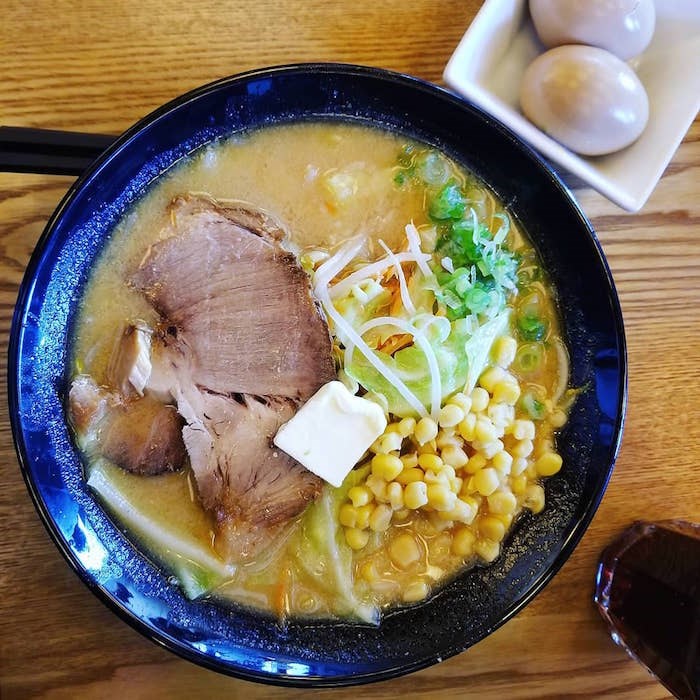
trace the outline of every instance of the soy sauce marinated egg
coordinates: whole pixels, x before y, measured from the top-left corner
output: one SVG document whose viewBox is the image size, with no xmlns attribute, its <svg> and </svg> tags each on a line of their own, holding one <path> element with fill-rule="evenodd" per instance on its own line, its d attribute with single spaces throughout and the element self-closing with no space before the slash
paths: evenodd
<svg viewBox="0 0 700 700">
<path fill-rule="evenodd" d="M 655 26 L 655 9 L 653 0 L 529 0 L 530 13 L 538 35 L 545 46 L 552 47 L 568 44 L 586 44 L 604 48 L 624 60 L 637 56 L 646 48 L 652 37 Z"/>
<path fill-rule="evenodd" d="M 637 76 L 624 62 L 603 49 L 579 45 L 556 47 L 539 56 L 526 70 L 521 86 L 520 101 L 524 114 L 539 128 L 575 152 L 585 155 L 602 155 L 622 149 L 635 141 L 645 128 L 648 119 L 649 107 L 646 91 Z"/>
</svg>

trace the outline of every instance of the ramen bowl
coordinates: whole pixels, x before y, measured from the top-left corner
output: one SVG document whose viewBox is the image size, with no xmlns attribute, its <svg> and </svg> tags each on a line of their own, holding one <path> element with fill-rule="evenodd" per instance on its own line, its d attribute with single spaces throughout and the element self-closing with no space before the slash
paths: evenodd
<svg viewBox="0 0 700 700">
<path fill-rule="evenodd" d="M 176 654 L 208 668 L 249 680 L 292 686 L 338 686 L 386 679 L 423 668 L 466 650 L 507 621 L 539 593 L 572 552 L 594 514 L 610 476 L 621 438 L 626 398 L 626 357 L 622 318 L 612 278 L 592 228 L 566 188 L 536 154 L 507 129 L 471 105 L 437 87 L 414 78 L 377 69 L 335 64 L 305 64 L 254 71 L 206 85 L 160 108 L 120 136 L 74 184 L 49 221 L 28 266 L 18 299 L 11 335 L 8 376 L 12 427 L 21 469 L 40 516 L 60 551 L 85 584 L 127 623 Z M 571 358 L 570 383 L 581 391 L 557 442 L 566 468 L 546 482 L 547 505 L 542 514 L 518 518 L 494 564 L 468 570 L 436 590 L 424 603 L 388 610 L 377 626 L 346 620 L 289 619 L 282 625 L 272 616 L 207 599 L 187 600 L 177 585 L 109 519 L 86 485 L 81 458 L 71 436 L 65 413 L 72 331 L 83 288 L 116 222 L 147 190 L 151 182 L 184 157 L 217 139 L 270 125 L 329 119 L 379 127 L 433 145 L 477 175 L 501 200 L 535 246 L 556 288 L 564 338 Z"/>
</svg>

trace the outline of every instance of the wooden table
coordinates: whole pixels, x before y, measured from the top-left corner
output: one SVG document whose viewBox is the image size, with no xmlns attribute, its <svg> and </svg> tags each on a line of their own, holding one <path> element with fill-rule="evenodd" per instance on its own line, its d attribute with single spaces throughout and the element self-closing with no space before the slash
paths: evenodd
<svg viewBox="0 0 700 700">
<path fill-rule="evenodd" d="M 612 643 L 591 601 L 595 562 L 602 547 L 631 520 L 679 517 L 700 521 L 700 403 L 697 397 L 700 377 L 700 123 L 697 119 L 643 211 L 628 216 L 589 189 L 575 192 L 598 232 L 620 291 L 629 344 L 629 411 L 621 454 L 602 505 L 577 550 L 552 582 L 521 614 L 465 654 L 408 677 L 355 690 L 319 691 L 317 696 L 383 698 L 511 698 L 570 697 L 660 698 L 668 695 L 656 681 Z M 170 0 L 120 0 L 116 2 L 53 0 L 4 0 L 0 25 L 2 77 L 0 84 L 0 124 L 117 133 L 165 101 L 200 84 L 254 67 L 300 61 L 329 60 L 383 66 L 440 83 L 442 68 L 480 4 L 477 0 L 456 3 L 434 0 L 269 0 L 183 3 Z M 42 527 L 22 481 L 12 444 L 3 385 L 0 421 L 0 525 L 0 695 L 4 698 L 260 698 L 301 697 L 301 692 L 257 685 L 224 677 L 185 662 L 143 638 L 110 612 L 73 575 Z M 67 177 L 0 174 L 0 336 L 3 377 L 10 323 L 17 290 L 32 249 L 48 217 L 73 180 Z"/>
</svg>

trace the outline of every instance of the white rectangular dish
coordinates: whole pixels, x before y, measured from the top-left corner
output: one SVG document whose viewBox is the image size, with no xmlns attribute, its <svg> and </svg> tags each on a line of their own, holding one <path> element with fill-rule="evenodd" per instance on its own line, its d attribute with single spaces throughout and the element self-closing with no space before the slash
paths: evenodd
<svg viewBox="0 0 700 700">
<path fill-rule="evenodd" d="M 648 93 L 650 110 L 649 121 L 640 138 L 630 146 L 611 155 L 591 157 L 577 155 L 544 133 L 524 117 L 519 106 L 519 87 L 525 70 L 534 58 L 545 50 L 535 33 L 525 0 L 486 0 L 453 54 L 444 71 L 444 79 L 451 88 L 506 125 L 548 159 L 570 172 L 628 211 L 637 211 L 644 205 L 700 108 L 700 0 L 656 0 L 656 29 L 650 45 L 641 55 L 627 62 L 636 72 Z"/>
</svg>

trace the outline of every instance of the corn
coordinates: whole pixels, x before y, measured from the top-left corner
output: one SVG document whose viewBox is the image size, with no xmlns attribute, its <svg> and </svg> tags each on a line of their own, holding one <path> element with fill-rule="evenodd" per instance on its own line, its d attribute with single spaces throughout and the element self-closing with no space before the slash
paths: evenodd
<svg viewBox="0 0 700 700">
<path fill-rule="evenodd" d="M 515 412 L 514 407 L 504 403 L 499 403 L 491 402 L 487 410 L 487 414 L 495 426 L 501 430 L 501 434 L 505 433 L 505 428 L 513 422 Z"/>
<path fill-rule="evenodd" d="M 402 596 L 403 602 L 410 603 L 417 602 L 426 598 L 430 590 L 427 583 L 420 581 L 416 581 L 409 584 L 404 590 Z"/>
<path fill-rule="evenodd" d="M 435 483 L 427 485 L 427 492 L 428 504 L 439 511 L 448 511 L 453 509 L 457 499 L 456 494 L 450 491 L 449 487 L 444 484 L 438 484 Z"/>
<path fill-rule="evenodd" d="M 512 406 L 516 404 L 521 394 L 520 387 L 514 379 L 506 379 L 496 384 L 494 388 L 493 397 L 494 401 L 498 402 L 502 402 Z"/>
<path fill-rule="evenodd" d="M 431 417 L 424 417 L 419 420 L 415 428 L 414 434 L 415 438 L 419 445 L 423 445 L 426 443 L 435 439 L 438 432 L 438 425 Z"/>
<path fill-rule="evenodd" d="M 387 496 L 392 509 L 397 510 L 401 509 L 404 505 L 404 498 L 402 485 L 396 482 L 393 482 L 387 485 Z"/>
<path fill-rule="evenodd" d="M 510 472 L 512 475 L 517 476 L 523 473 L 527 469 L 528 465 L 528 461 L 525 457 L 521 457 L 513 459 Z"/>
<path fill-rule="evenodd" d="M 358 572 L 361 578 L 370 583 L 378 581 L 380 577 L 374 562 L 370 561 L 364 561 L 360 566 Z"/>
<path fill-rule="evenodd" d="M 474 543 L 474 552 L 483 560 L 488 563 L 493 562 L 498 556 L 500 552 L 500 543 L 489 540 L 479 539 Z"/>
<path fill-rule="evenodd" d="M 526 488 L 523 501 L 523 505 L 534 513 L 537 514 L 543 510 L 545 503 L 545 498 L 544 489 L 538 484 L 529 484 Z"/>
<path fill-rule="evenodd" d="M 504 443 L 499 439 L 495 439 L 489 442 L 481 443 L 476 441 L 471 445 L 477 450 L 487 459 L 492 459 L 495 455 L 504 450 Z"/>
<path fill-rule="evenodd" d="M 340 507 L 339 514 L 339 520 L 342 525 L 349 528 L 355 527 L 357 522 L 357 512 L 355 507 L 349 503 L 345 503 Z"/>
<path fill-rule="evenodd" d="M 560 471 L 563 461 L 560 455 L 554 452 L 546 452 L 535 461 L 535 468 L 539 476 L 551 476 Z"/>
<path fill-rule="evenodd" d="M 497 437 L 497 431 L 492 421 L 484 416 L 477 419 L 474 432 L 474 438 L 479 441 L 484 443 L 494 441 Z"/>
<path fill-rule="evenodd" d="M 533 449 L 533 444 L 532 440 L 526 439 L 522 439 L 524 440 L 519 440 L 514 444 L 510 450 L 511 455 L 515 458 L 523 458 L 527 457 L 532 453 Z"/>
<path fill-rule="evenodd" d="M 393 516 L 393 520 L 398 521 L 396 522 L 401 522 L 407 519 L 410 513 L 410 511 L 405 507 L 401 509 L 394 512 Z"/>
<path fill-rule="evenodd" d="M 507 531 L 510 527 L 513 521 L 513 515 L 509 513 L 505 514 L 494 514 L 493 518 L 494 517 L 501 521 L 504 525 Z"/>
<path fill-rule="evenodd" d="M 391 452 L 399 452 L 402 446 L 403 438 L 399 432 L 386 432 L 375 441 L 376 448 L 374 451 L 379 454 L 387 454 Z"/>
<path fill-rule="evenodd" d="M 488 467 L 480 470 L 474 475 L 474 485 L 477 491 L 483 496 L 488 496 L 494 492 L 498 487 L 500 482 L 498 473 L 494 468 Z"/>
<path fill-rule="evenodd" d="M 438 484 L 449 485 L 449 480 L 447 474 L 442 471 L 437 472 L 429 470 L 424 473 L 423 479 L 426 484 Z"/>
<path fill-rule="evenodd" d="M 448 482 L 450 490 L 454 492 L 455 494 L 459 494 L 461 491 L 463 483 L 463 479 L 459 477 L 448 477 Z"/>
<path fill-rule="evenodd" d="M 435 440 L 431 440 L 421 445 L 418 446 L 417 451 L 418 457 L 422 454 L 437 454 L 437 448 Z"/>
<path fill-rule="evenodd" d="M 403 463 L 400 458 L 394 455 L 386 454 L 377 454 L 372 458 L 371 465 L 372 474 L 384 478 L 386 482 L 394 480 L 403 469 Z"/>
<path fill-rule="evenodd" d="M 510 473 L 513 461 L 513 457 L 505 450 L 501 450 L 492 457 L 492 461 L 493 467 L 497 469 L 502 474 L 506 474 Z"/>
<path fill-rule="evenodd" d="M 384 503 L 387 499 L 386 491 L 387 487 L 387 481 L 383 478 L 375 474 L 369 474 L 366 479 L 366 485 L 373 494 L 376 500 Z"/>
<path fill-rule="evenodd" d="M 487 497 L 488 504 L 490 513 L 495 514 L 511 514 L 517 509 L 517 500 L 513 493 L 506 491 L 497 491 Z"/>
<path fill-rule="evenodd" d="M 523 495 L 526 490 L 528 482 L 526 475 L 520 474 L 516 476 L 512 476 L 510 481 L 511 487 L 513 494 L 518 495 Z"/>
<path fill-rule="evenodd" d="M 517 419 L 513 423 L 511 432 L 515 439 L 520 440 L 528 439 L 529 440 L 534 440 L 535 436 L 535 425 L 532 420 L 522 419 Z"/>
<path fill-rule="evenodd" d="M 405 469 L 396 477 L 395 482 L 404 486 L 410 483 L 423 480 L 424 474 L 422 470 L 416 467 L 413 468 Z"/>
<path fill-rule="evenodd" d="M 456 499 L 454 507 L 448 511 L 440 512 L 441 516 L 445 515 L 450 519 L 460 523 L 471 524 L 476 516 L 476 511 L 472 508 L 470 504 L 460 499 Z"/>
<path fill-rule="evenodd" d="M 389 528 L 391 521 L 393 512 L 392 508 L 384 504 L 380 504 L 375 507 L 369 519 L 369 528 L 375 532 L 384 532 Z"/>
<path fill-rule="evenodd" d="M 475 428 L 477 419 L 476 415 L 474 413 L 470 413 L 465 416 L 463 421 L 459 424 L 458 429 L 459 433 L 464 440 L 470 442 L 474 439 Z"/>
<path fill-rule="evenodd" d="M 478 530 L 481 537 L 495 542 L 499 542 L 505 537 L 505 526 L 503 522 L 497 518 L 489 515 L 480 518 L 478 522 Z"/>
<path fill-rule="evenodd" d="M 453 427 L 459 424 L 464 419 L 465 414 L 462 408 L 454 404 L 448 403 L 440 409 L 438 416 L 438 422 L 441 427 L 446 428 Z"/>
<path fill-rule="evenodd" d="M 448 481 L 456 477 L 456 471 L 453 466 L 445 464 L 440 471 L 446 478 Z"/>
<path fill-rule="evenodd" d="M 409 453 L 401 456 L 400 458 L 404 466 L 404 470 L 410 469 L 416 467 L 418 463 L 418 456 L 416 452 L 412 453 Z"/>
<path fill-rule="evenodd" d="M 479 378 L 479 385 L 485 389 L 490 393 L 493 393 L 495 386 L 502 381 L 506 374 L 502 367 L 498 366 L 492 366 L 484 371 Z"/>
<path fill-rule="evenodd" d="M 351 487 L 348 492 L 348 496 L 352 503 L 356 507 L 367 505 L 373 498 L 373 493 L 366 487 L 368 486 L 360 485 Z"/>
<path fill-rule="evenodd" d="M 466 465 L 469 459 L 464 451 L 461 447 L 452 446 L 448 445 L 442 449 L 441 457 L 444 463 L 458 469 Z"/>
<path fill-rule="evenodd" d="M 465 558 L 471 556 L 474 550 L 474 545 L 476 538 L 470 527 L 460 527 L 455 530 L 452 541 L 452 552 L 456 555 Z"/>
<path fill-rule="evenodd" d="M 463 439 L 456 433 L 453 427 L 448 429 L 441 429 L 438 434 L 436 441 L 436 447 L 441 450 L 443 450 L 448 447 L 462 448 L 463 444 Z"/>
<path fill-rule="evenodd" d="M 490 399 L 488 392 L 483 387 L 475 387 L 471 394 L 472 406 L 472 412 L 477 413 L 484 411 L 488 406 Z"/>
<path fill-rule="evenodd" d="M 549 422 L 554 429 L 563 427 L 566 423 L 568 419 L 567 415 L 564 411 L 560 409 L 555 409 L 549 417 Z"/>
<path fill-rule="evenodd" d="M 469 413 L 472 407 L 472 402 L 470 397 L 461 392 L 458 392 L 448 399 L 448 403 L 456 405 L 460 407 L 463 411 L 465 415 Z"/>
<path fill-rule="evenodd" d="M 350 548 L 357 551 L 363 548 L 367 545 L 369 538 L 369 532 L 365 530 L 361 530 L 356 528 L 347 528 L 345 531 L 345 539 Z"/>
<path fill-rule="evenodd" d="M 428 503 L 427 490 L 427 484 L 423 481 L 415 481 L 406 485 L 404 492 L 404 505 L 408 508 L 414 510 L 420 508 Z"/>
<path fill-rule="evenodd" d="M 423 454 L 418 457 L 418 465 L 425 470 L 429 470 L 437 472 L 443 468 L 443 460 L 438 456 L 434 454 Z"/>
<path fill-rule="evenodd" d="M 420 560 L 421 554 L 418 544 L 412 535 L 406 532 L 403 532 L 395 537 L 390 543 L 388 549 L 390 558 L 393 564 L 399 568 L 406 569 Z"/>
<path fill-rule="evenodd" d="M 485 467 L 488 461 L 485 456 L 477 452 L 477 453 L 470 457 L 467 463 L 464 468 L 466 472 L 470 474 L 474 474 Z"/>
<path fill-rule="evenodd" d="M 515 358 L 517 347 L 517 341 L 512 336 L 499 336 L 494 342 L 492 349 L 492 357 L 494 362 L 502 368 L 506 368 L 511 365 Z"/>
<path fill-rule="evenodd" d="M 398 431 L 403 437 L 407 437 L 411 436 L 414 432 L 416 427 L 416 420 L 411 417 L 406 417 L 401 420 L 398 424 Z"/>
<path fill-rule="evenodd" d="M 373 505 L 367 505 L 356 508 L 357 516 L 355 528 L 363 530 L 369 526 L 369 519 L 371 514 L 373 510 Z"/>
</svg>

